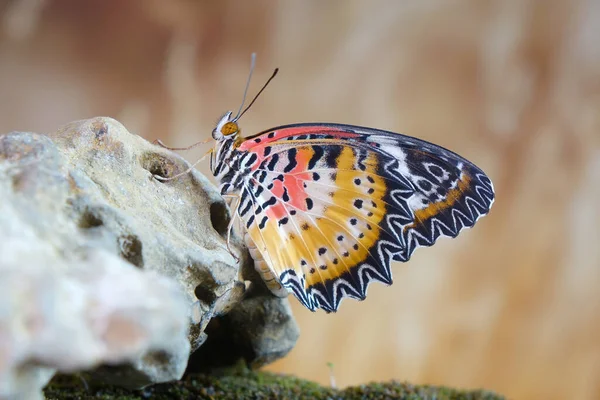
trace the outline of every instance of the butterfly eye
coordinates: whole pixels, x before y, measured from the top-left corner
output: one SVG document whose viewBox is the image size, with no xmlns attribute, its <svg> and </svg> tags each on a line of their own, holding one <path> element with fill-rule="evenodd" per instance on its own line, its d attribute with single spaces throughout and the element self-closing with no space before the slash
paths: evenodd
<svg viewBox="0 0 600 400">
<path fill-rule="evenodd" d="M 225 124 L 224 124 L 221 129 L 221 133 L 225 136 L 227 136 L 235 133 L 239 131 L 239 128 L 236 122 L 229 122 Z"/>
</svg>

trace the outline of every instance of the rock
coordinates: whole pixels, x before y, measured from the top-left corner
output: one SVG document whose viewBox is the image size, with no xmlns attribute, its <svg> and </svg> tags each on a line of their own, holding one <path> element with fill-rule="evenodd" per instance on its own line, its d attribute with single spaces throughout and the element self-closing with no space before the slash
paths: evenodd
<svg viewBox="0 0 600 400">
<path fill-rule="evenodd" d="M 168 352 L 180 359 L 178 371 L 169 371 L 169 377 L 183 373 L 190 345 L 187 340 L 189 303 L 175 283 L 151 271 L 142 271 L 118 256 L 106 235 L 88 235 L 83 232 L 91 228 L 90 219 L 75 218 L 71 205 L 81 201 L 76 182 L 79 178 L 48 137 L 22 133 L 0 137 L 0 310 L 0 397 L 35 398 L 56 370 L 69 371 L 87 368 L 102 363 L 115 363 L 139 359 L 140 355 L 156 352 Z M 152 379 L 167 378 L 164 372 L 148 371 Z"/>
<path fill-rule="evenodd" d="M 22 133 L 0 136 L 0 307 L 0 397 L 22 395 L 32 399 L 56 371 L 74 372 L 102 365 L 91 377 L 127 387 L 137 387 L 181 378 L 191 352 L 206 340 L 205 328 L 211 319 L 238 307 L 247 286 L 239 278 L 239 265 L 248 270 L 252 262 L 235 239 L 233 248 L 241 259 L 239 264 L 226 249 L 225 240 L 229 217 L 228 209 L 215 188 L 205 177 L 194 171 L 172 181 L 162 182 L 152 178 L 152 174 L 170 176 L 186 170 L 189 164 L 173 153 L 131 134 L 117 121 L 105 117 L 71 123 L 50 136 Z M 267 325 L 253 329 L 269 337 L 280 336 L 290 349 L 295 341 L 294 322 L 284 300 L 273 309 L 271 296 L 262 300 L 250 299 L 242 307 L 251 315 L 249 308 L 256 307 L 273 311 L 288 329 L 264 319 Z M 270 361 L 272 355 L 285 353 L 275 345 L 256 344 L 261 359 Z M 287 339 L 281 336 L 286 329 L 292 334 Z M 269 326 L 279 331 L 274 336 Z M 262 342 L 258 335 L 253 343 Z"/>
<path fill-rule="evenodd" d="M 251 368 L 258 368 L 285 356 L 294 346 L 299 336 L 299 329 L 292 315 L 288 300 L 274 297 L 266 287 L 260 290 L 255 290 L 242 302 L 238 304 L 227 314 L 212 320 L 206 330 L 208 336 L 206 344 L 195 353 L 191 357 L 187 372 L 191 373 L 212 371 L 215 367 L 225 367 L 235 364 L 241 357 Z"/>
<path fill-rule="evenodd" d="M 294 346 L 299 336 L 300 331 L 292 315 L 289 303 L 286 299 L 276 298 L 268 292 L 261 296 L 253 297 L 237 305 L 226 317 L 231 325 L 238 328 L 234 330 L 236 339 L 240 345 L 249 350 L 248 362 L 251 367 L 256 368 L 263 366 L 285 356 Z"/>
</svg>

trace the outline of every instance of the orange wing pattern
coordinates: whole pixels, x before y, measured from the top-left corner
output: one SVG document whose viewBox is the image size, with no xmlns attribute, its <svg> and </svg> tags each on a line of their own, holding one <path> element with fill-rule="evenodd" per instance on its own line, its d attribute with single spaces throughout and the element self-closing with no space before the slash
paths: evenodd
<svg viewBox="0 0 600 400">
<path fill-rule="evenodd" d="M 418 246 L 430 246 L 441 236 L 456 237 L 462 229 L 473 226 L 478 219 L 489 211 L 494 199 L 493 184 L 480 169 L 460 156 L 438 146 L 413 138 L 388 132 L 345 125 L 325 124 L 301 124 L 276 128 L 250 138 L 224 152 L 227 156 L 227 172 L 221 171 L 221 193 L 239 192 L 242 198 L 237 212 L 244 222 L 248 235 L 254 244 L 255 257 L 261 256 L 260 267 L 273 292 L 280 293 L 282 288 L 289 290 L 309 309 L 321 308 L 328 312 L 337 310 L 342 299 L 346 297 L 364 300 L 369 282 L 374 281 L 392 284 L 390 261 L 407 261 Z"/>
</svg>

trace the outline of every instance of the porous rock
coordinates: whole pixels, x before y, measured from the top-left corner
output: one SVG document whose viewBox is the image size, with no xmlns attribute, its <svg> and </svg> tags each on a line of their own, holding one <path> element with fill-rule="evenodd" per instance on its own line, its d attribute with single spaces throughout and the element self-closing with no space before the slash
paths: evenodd
<svg viewBox="0 0 600 400">
<path fill-rule="evenodd" d="M 284 356 L 293 348 L 299 336 L 299 329 L 293 318 L 288 301 L 271 295 L 267 288 L 259 284 L 252 287 L 244 301 L 240 302 L 228 314 L 212 319 L 206 329 L 208 336 L 207 343 L 191 356 L 188 372 L 193 373 L 210 371 L 217 367 L 228 367 L 234 364 L 241 358 L 252 368 L 258 368 Z"/>
<path fill-rule="evenodd" d="M 239 266 L 248 271 L 251 261 L 236 239 L 232 244 L 240 263 L 227 250 L 225 240 L 229 217 L 225 202 L 207 179 L 195 171 L 168 182 L 159 182 L 151 175 L 172 176 L 187 169 L 189 164 L 173 153 L 131 134 L 118 122 L 109 118 L 96 118 L 72 123 L 48 136 L 26 133 L 16 133 L 0 136 L 0 317 L 0 396 L 25 396 L 33 398 L 56 371 L 80 371 L 103 365 L 94 375 L 109 383 L 134 387 L 181 378 L 191 353 L 207 339 L 204 330 L 210 320 L 240 306 L 246 286 L 240 281 Z M 262 330 L 266 337 L 289 334 L 277 351 L 280 356 L 290 350 L 297 337 L 297 329 L 285 300 L 265 296 L 264 304 L 276 302 L 281 312 L 286 313 L 285 323 Z M 272 349 L 256 340 L 248 346 L 254 346 L 257 360 L 271 360 Z"/>
</svg>

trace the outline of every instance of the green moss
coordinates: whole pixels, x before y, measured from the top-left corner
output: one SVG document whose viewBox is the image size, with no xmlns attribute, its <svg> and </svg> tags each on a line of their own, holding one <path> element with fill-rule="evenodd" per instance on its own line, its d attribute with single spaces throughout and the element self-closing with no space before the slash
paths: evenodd
<svg viewBox="0 0 600 400">
<path fill-rule="evenodd" d="M 444 387 L 420 386 L 397 382 L 375 383 L 338 390 L 321 386 L 315 383 L 293 377 L 252 370 L 238 366 L 213 375 L 193 374 L 180 381 L 157 385 L 141 390 L 131 391 L 114 387 L 86 388 L 82 379 L 75 376 L 57 376 L 45 390 L 45 395 L 48 400 L 84 399 L 155 400 L 196 399 L 382 399 L 387 398 L 413 400 L 422 399 L 451 400 L 488 400 L 503 399 L 503 397 L 487 391 L 463 391 Z"/>
</svg>

